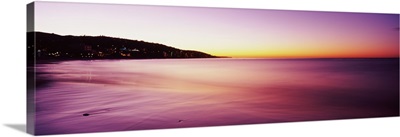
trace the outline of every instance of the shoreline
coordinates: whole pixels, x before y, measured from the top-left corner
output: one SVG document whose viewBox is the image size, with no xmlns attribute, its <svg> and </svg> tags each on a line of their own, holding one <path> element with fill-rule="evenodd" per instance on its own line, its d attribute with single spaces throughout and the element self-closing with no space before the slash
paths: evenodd
<svg viewBox="0 0 400 137">
<path fill-rule="evenodd" d="M 395 60 L 399 61 L 400 57 L 396 58 L 397 57 L 391 58 L 243 58 L 223 57 L 217 57 L 213 58 L 142 58 L 134 59 L 124 58 L 116 59 L 118 58 L 100 59 L 96 58 L 92 59 L 35 59 L 37 60 L 28 59 L 26 63 L 27 63 L 27 67 L 32 67 L 36 64 L 56 64 L 60 62 L 67 61 L 93 61 L 110 60 L 108 61 L 115 60 L 165 60 L 183 60 L 192 59 L 190 60 L 196 59 L 194 60 L 201 59 L 227 59 L 246 60 L 272 60 L 270 61 L 276 60 L 301 61 L 313 60 L 328 61 L 343 61 L 348 60 L 346 61 L 353 60 L 371 60 L 369 61 L 378 60 Z"/>
<path fill-rule="evenodd" d="M 133 58 L 110 58 L 104 59 L 106 58 L 100 59 L 101 58 L 85 59 L 36 59 L 35 61 L 40 64 L 45 63 L 49 63 L 63 61 L 71 61 L 82 60 L 80 61 L 89 60 L 161 60 L 166 59 L 171 60 L 175 60 L 194 59 L 257 59 L 276 60 L 362 60 L 389 59 L 400 59 L 400 57 L 386 58 L 242 58 L 224 57 L 216 57 L 212 58 Z"/>
</svg>

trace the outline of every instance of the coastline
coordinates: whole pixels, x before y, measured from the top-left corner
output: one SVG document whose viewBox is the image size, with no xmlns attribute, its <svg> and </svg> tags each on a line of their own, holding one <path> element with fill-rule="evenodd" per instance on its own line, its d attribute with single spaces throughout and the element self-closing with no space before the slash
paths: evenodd
<svg viewBox="0 0 400 137">
<path fill-rule="evenodd" d="M 74 58 L 68 59 L 36 59 L 35 62 L 37 64 L 54 64 L 58 63 L 62 61 L 86 61 L 105 60 L 164 60 L 162 59 L 169 60 L 176 60 L 195 59 L 230 59 L 249 60 L 256 59 L 275 60 L 339 60 L 337 61 L 344 60 L 400 60 L 400 57 L 380 58 L 243 58 L 223 57 L 210 57 L 208 58 L 94 58 L 88 59 L 90 58 L 84 59 L 78 59 Z"/>
</svg>

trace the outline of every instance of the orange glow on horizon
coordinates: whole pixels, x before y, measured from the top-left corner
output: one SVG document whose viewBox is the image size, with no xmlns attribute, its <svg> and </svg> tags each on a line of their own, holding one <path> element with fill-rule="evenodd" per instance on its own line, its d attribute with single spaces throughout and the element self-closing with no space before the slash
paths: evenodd
<svg viewBox="0 0 400 137">
<path fill-rule="evenodd" d="M 253 51 L 247 50 L 249 51 L 222 51 L 210 52 L 212 55 L 229 57 L 236 58 L 399 58 L 399 48 L 391 50 L 383 49 L 367 49 L 359 50 L 352 48 L 343 49 L 335 48 L 325 49 L 327 50 L 319 49 L 262 49 Z M 333 47 L 335 46 L 330 46 Z"/>
</svg>

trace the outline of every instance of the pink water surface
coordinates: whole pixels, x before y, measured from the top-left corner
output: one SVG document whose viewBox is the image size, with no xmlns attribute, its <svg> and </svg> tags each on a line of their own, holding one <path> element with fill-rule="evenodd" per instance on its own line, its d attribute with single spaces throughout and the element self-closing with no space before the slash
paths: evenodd
<svg viewBox="0 0 400 137">
<path fill-rule="evenodd" d="M 397 59 L 295 59 L 291 60 L 277 59 L 158 59 L 154 60 L 96 60 L 62 61 L 50 63 L 36 64 L 37 89 L 35 97 L 36 107 L 36 134 L 52 134 L 112 131 L 170 128 L 265 123 L 339 119 L 391 116 L 399 116 L 399 64 Z"/>
</svg>

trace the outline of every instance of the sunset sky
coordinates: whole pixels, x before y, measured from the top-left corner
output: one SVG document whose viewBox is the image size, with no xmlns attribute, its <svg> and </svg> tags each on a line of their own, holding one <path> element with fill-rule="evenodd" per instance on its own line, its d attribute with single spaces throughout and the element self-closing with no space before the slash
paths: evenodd
<svg viewBox="0 0 400 137">
<path fill-rule="evenodd" d="M 211 8 L 177 7 L 122 5 L 65 3 L 35 2 L 35 31 L 54 33 L 62 35 L 89 35 L 96 36 L 101 35 L 154 42 L 186 50 L 196 50 L 219 56 L 226 56 L 242 58 L 293 58 L 304 57 L 308 58 L 341 57 L 399 57 L 399 14 L 391 14 L 351 13 L 327 12 L 290 11 L 245 9 Z"/>
</svg>

